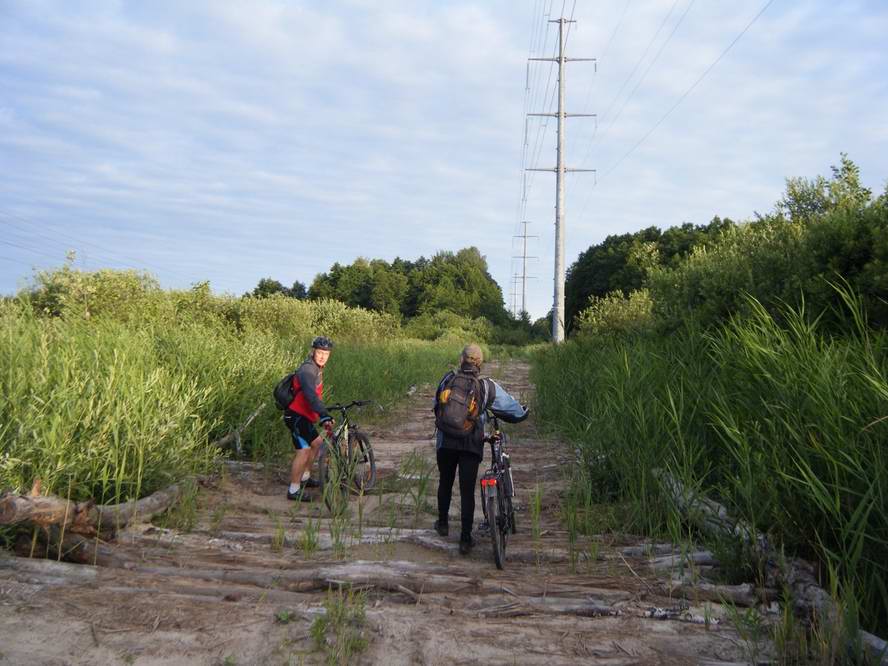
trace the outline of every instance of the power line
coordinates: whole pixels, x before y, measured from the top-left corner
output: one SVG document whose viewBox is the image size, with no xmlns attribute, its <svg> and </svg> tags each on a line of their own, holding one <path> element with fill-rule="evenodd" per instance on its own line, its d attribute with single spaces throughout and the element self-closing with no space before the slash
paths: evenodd
<svg viewBox="0 0 888 666">
<path fill-rule="evenodd" d="M 675 0 L 656 31 L 647 44 L 644 50 L 629 74 L 624 80 L 617 92 L 608 105 L 606 110 L 600 118 L 602 123 L 606 120 L 610 120 L 610 113 L 626 86 L 633 77 L 668 21 L 678 4 L 679 0 Z M 592 149 L 599 137 L 597 122 L 586 152 L 579 164 L 585 164 L 591 153 Z M 612 126 L 612 122 L 608 127 Z"/>
<path fill-rule="evenodd" d="M 618 168 L 620 164 L 648 139 L 654 132 L 693 91 L 757 21 L 775 0 L 768 0 L 759 11 L 708 67 L 703 72 L 682 94 L 676 101 L 636 143 L 611 166 L 606 170 L 590 191 L 580 214 L 581 218 L 591 200 L 592 192 L 600 181 Z"/>
<path fill-rule="evenodd" d="M 20 259 L 4 256 L 0 255 L 0 260 L 27 266 L 32 267 L 34 266 L 30 262 L 24 261 Z"/>
<path fill-rule="evenodd" d="M 144 270 L 149 269 L 159 272 L 156 268 L 143 261 L 138 260 L 92 242 L 70 236 L 59 231 L 53 227 L 51 236 L 36 230 L 37 223 L 19 215 L 0 210 L 0 219 L 11 226 L 15 226 L 18 221 L 18 229 L 25 229 L 27 233 L 61 244 L 55 239 L 57 237 L 66 239 L 78 246 L 85 246 L 94 248 L 103 254 L 107 260 L 121 266 L 135 270 Z M 165 272 L 186 281 L 191 279 L 175 271 L 165 270 Z"/>
<path fill-rule="evenodd" d="M 32 220 L 19 215 L 0 210 L 0 220 L 6 226 L 16 231 L 40 238 L 42 242 L 54 243 L 67 251 L 72 249 L 76 250 L 85 247 L 94 248 L 100 252 L 93 255 L 109 265 L 140 271 L 148 271 L 160 279 L 161 275 L 174 277 L 187 283 L 193 283 L 199 280 L 180 272 L 167 268 L 161 268 L 119 253 L 103 246 L 76 238 L 58 231 L 53 226 L 50 235 L 45 231 L 37 231 L 38 223 Z M 205 267 L 200 270 L 218 285 L 225 285 L 230 275 L 207 270 Z M 41 250 L 35 250 L 32 246 L 13 245 L 18 248 L 58 260 L 57 256 Z M 69 245 L 58 240 L 56 236 L 69 240 L 73 245 Z M 50 229 L 48 225 L 42 224 L 41 229 Z M 9 246 L 14 243 L 5 241 Z"/>
<path fill-rule="evenodd" d="M 0 239 L 0 244 L 1 244 L 31 252 L 39 255 L 55 259 L 59 257 L 55 254 L 51 254 L 29 246 L 23 245 L 6 240 Z"/>
<path fill-rule="evenodd" d="M 542 150 L 543 142 L 548 131 L 548 119 L 540 122 L 537 128 L 537 134 L 534 148 L 531 152 L 531 159 L 529 163 L 532 165 L 537 163 Z M 551 100 L 546 104 L 545 100 L 549 98 L 548 91 L 555 65 L 550 65 L 550 70 L 545 89 L 544 103 L 543 108 L 551 112 L 554 106 L 557 94 L 557 82 L 552 88 L 552 93 Z M 534 174 L 531 173 L 527 187 L 527 191 L 531 190 L 534 180 Z M 553 47 L 552 60 L 554 61 L 558 49 L 557 44 Z"/>
<path fill-rule="evenodd" d="M 678 4 L 679 0 L 674 0 L 668 12 L 662 21 L 657 30 L 647 44 L 642 54 L 636 62 L 628 76 L 624 80 L 621 86 L 609 104 L 607 109 L 603 115 L 602 119 L 608 118 L 611 110 L 618 99 L 629 82 L 634 76 L 639 67 L 644 60 L 660 33 L 662 31 Z"/>
<path fill-rule="evenodd" d="M 762 8 L 744 28 L 683 94 L 678 99 L 667 111 L 633 147 L 622 156 L 613 166 L 606 170 L 602 177 L 602 179 L 611 173 L 655 131 L 693 90 L 701 83 L 710 72 L 745 34 L 775 0 L 768 0 Z"/>
<path fill-rule="evenodd" d="M 611 45 L 618 31 L 621 26 L 632 0 L 627 0 L 620 17 L 607 43 L 604 48 L 600 57 L 600 61 L 604 61 Z M 586 99 L 587 103 L 590 100 Z"/>
<path fill-rule="evenodd" d="M 612 44 L 622 25 L 627 13 L 632 0 L 626 0 L 619 18 L 611 33 L 609 38 L 601 54 L 598 58 L 599 62 L 606 63 L 606 58 Z M 581 107 L 583 112 L 587 112 L 590 108 L 590 102 L 598 80 L 597 76 L 591 79 L 585 100 Z M 580 166 L 584 165 L 588 158 L 591 148 L 592 143 L 594 143 L 598 128 L 598 121 L 596 116 L 592 134 L 589 140 L 591 144 L 585 156 L 580 162 Z"/>
<path fill-rule="evenodd" d="M 551 11 L 551 5 L 554 0 L 549 0 L 549 10 L 545 10 L 545 0 L 539 0 L 539 8 L 542 12 L 540 19 L 536 18 L 537 10 L 536 6 L 533 11 L 532 32 L 530 46 L 528 50 L 528 60 L 526 68 L 524 107 L 522 111 L 522 116 L 524 123 L 524 134 L 519 175 L 519 195 L 516 210 L 516 217 L 515 232 L 517 232 L 522 219 L 526 216 L 527 194 L 527 174 L 524 168 L 527 166 L 528 142 L 529 131 L 527 113 L 532 107 L 531 99 L 536 88 L 536 78 L 539 72 L 539 68 L 533 69 L 534 85 L 531 85 L 531 70 L 529 58 L 533 56 L 535 48 L 544 37 L 548 42 L 548 23 L 544 20 L 547 15 L 546 11 Z"/>
<path fill-rule="evenodd" d="M 670 33 L 661 45 L 657 52 L 649 63 L 634 87 L 629 94 L 624 100 L 617 113 L 609 124 L 604 133 L 606 134 L 619 118 L 623 110 L 639 88 L 665 48 L 687 15 L 696 0 L 690 0 L 684 11 Z"/>
</svg>

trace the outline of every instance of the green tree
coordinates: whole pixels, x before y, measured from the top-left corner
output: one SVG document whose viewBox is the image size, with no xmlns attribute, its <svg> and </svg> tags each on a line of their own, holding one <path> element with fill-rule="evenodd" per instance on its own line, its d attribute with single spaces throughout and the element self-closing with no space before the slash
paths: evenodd
<svg viewBox="0 0 888 666">
<path fill-rule="evenodd" d="M 805 222 L 836 209 L 860 210 L 872 200 L 872 192 L 861 184 L 859 167 L 851 161 L 845 153 L 841 153 L 839 166 L 831 166 L 832 176 L 829 180 L 819 175 L 811 180 L 800 177 L 786 179 L 786 192 L 777 205 L 777 209 L 791 220 Z"/>
<path fill-rule="evenodd" d="M 327 273 L 318 274 L 307 293 L 311 299 L 330 298 L 350 305 L 403 316 L 409 319 L 421 315 L 446 311 L 471 319 L 482 317 L 497 324 L 508 322 L 500 287 L 490 275 L 486 260 L 477 248 L 471 247 L 455 252 L 439 252 L 431 260 L 421 257 L 414 262 L 397 258 L 390 264 L 385 261 L 360 258 L 347 267 L 336 263 Z"/>
<path fill-rule="evenodd" d="M 286 288 L 279 281 L 269 278 L 262 278 L 252 292 L 246 295 L 248 295 L 259 298 L 264 298 L 277 293 L 286 293 Z"/>
<path fill-rule="evenodd" d="M 297 280 L 293 284 L 292 288 L 285 287 L 280 281 L 269 278 L 262 278 L 252 292 L 244 295 L 259 298 L 265 298 L 275 294 L 282 294 L 286 296 L 301 299 L 306 299 L 306 289 L 304 284 Z"/>
<path fill-rule="evenodd" d="M 567 271 L 565 290 L 565 313 L 568 332 L 572 331 L 577 315 L 590 304 L 593 299 L 601 299 L 618 292 L 625 296 L 646 286 L 652 271 L 660 267 L 678 265 L 698 246 L 712 242 L 727 229 L 735 225 L 731 220 L 715 217 L 708 225 L 681 224 L 662 231 L 656 227 L 649 227 L 634 233 L 608 236 L 601 244 L 592 246 L 582 253 Z"/>
</svg>

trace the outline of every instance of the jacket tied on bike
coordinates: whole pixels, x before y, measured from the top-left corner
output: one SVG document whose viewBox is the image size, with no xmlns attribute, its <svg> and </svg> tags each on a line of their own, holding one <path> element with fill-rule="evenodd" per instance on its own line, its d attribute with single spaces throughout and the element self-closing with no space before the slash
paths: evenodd
<svg viewBox="0 0 888 666">
<path fill-rule="evenodd" d="M 298 369 L 293 378 L 294 398 L 286 410 L 307 419 L 312 423 L 328 421 L 332 418 L 321 400 L 323 392 L 323 371 L 315 362 L 313 356 L 309 356 Z"/>
<path fill-rule="evenodd" d="M 471 434 L 464 438 L 456 438 L 437 430 L 436 448 L 473 452 L 479 459 L 483 458 L 484 445 L 483 440 L 488 410 L 492 411 L 499 419 L 509 423 L 518 423 L 526 419 L 528 414 L 527 410 L 495 381 L 490 378 L 480 378 L 480 369 L 474 364 L 464 361 L 457 372 L 472 375 L 480 379 L 482 393 L 479 411 L 479 417 Z M 444 376 L 440 382 L 436 391 L 435 403 L 437 407 L 441 391 L 455 372 L 451 371 Z"/>
</svg>

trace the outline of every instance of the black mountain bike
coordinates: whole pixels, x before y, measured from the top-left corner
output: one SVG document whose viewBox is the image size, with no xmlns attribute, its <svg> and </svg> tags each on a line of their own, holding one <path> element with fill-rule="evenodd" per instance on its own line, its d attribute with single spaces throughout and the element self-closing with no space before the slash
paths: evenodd
<svg viewBox="0 0 888 666">
<path fill-rule="evenodd" d="M 498 569 L 504 568 L 507 537 L 509 533 L 515 534 L 517 529 L 513 505 L 514 489 L 509 456 L 503 451 L 507 440 L 506 434 L 500 431 L 498 419 L 492 413 L 488 412 L 493 428 L 491 434 L 485 436 L 483 441 L 490 444 L 492 457 L 491 467 L 483 474 L 480 481 L 482 510 L 489 527 L 492 541 L 494 560 Z"/>
<path fill-rule="evenodd" d="M 355 407 L 362 407 L 372 404 L 371 400 L 351 402 L 345 405 L 340 404 L 328 405 L 328 411 L 336 411 L 340 413 L 339 425 L 335 427 L 331 440 L 323 442 L 318 458 L 318 471 L 321 490 L 328 508 L 332 511 L 347 504 L 348 493 L 366 491 L 373 487 L 376 481 L 375 455 L 368 436 L 359 430 L 349 417 L 349 410 Z"/>
</svg>

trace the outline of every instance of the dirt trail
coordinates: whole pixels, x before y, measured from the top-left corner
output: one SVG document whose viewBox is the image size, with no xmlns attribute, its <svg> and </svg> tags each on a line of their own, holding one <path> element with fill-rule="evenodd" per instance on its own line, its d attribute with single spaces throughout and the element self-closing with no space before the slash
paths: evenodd
<svg viewBox="0 0 888 666">
<path fill-rule="evenodd" d="M 419 387 L 398 426 L 369 430 L 380 472 L 379 492 L 352 502 L 350 522 L 332 523 L 322 504 L 295 504 L 284 499 L 285 470 L 232 462 L 218 479 L 200 492 L 195 527 L 186 533 L 143 524 L 126 530 L 114 545 L 121 566 L 99 567 L 0 557 L 0 664 L 324 664 L 325 650 L 318 648 L 309 631 L 315 618 L 323 614 L 328 587 L 349 586 L 366 594 L 366 619 L 361 630 L 367 645 L 354 662 L 394 664 L 510 663 L 521 664 L 684 664 L 747 663 L 745 643 L 723 618 L 723 607 L 662 597 L 663 581 L 655 576 L 648 560 L 629 548 L 640 542 L 631 538 L 580 539 L 572 545 L 557 513 L 564 470 L 575 456 L 567 445 L 540 437 L 532 421 L 512 428 L 511 452 L 517 493 L 519 531 L 508 543 L 506 570 L 498 571 L 493 564 L 489 540 L 480 535 L 474 552 L 464 559 L 457 552 L 458 528 L 445 540 L 432 531 L 437 474 L 434 468 L 433 423 L 429 409 L 433 387 Z M 512 394 L 527 397 L 531 392 L 525 363 L 513 361 L 487 368 Z M 532 534 L 531 494 L 538 483 L 545 488 L 536 539 Z M 455 487 L 451 526 L 458 526 L 458 491 Z"/>
</svg>

